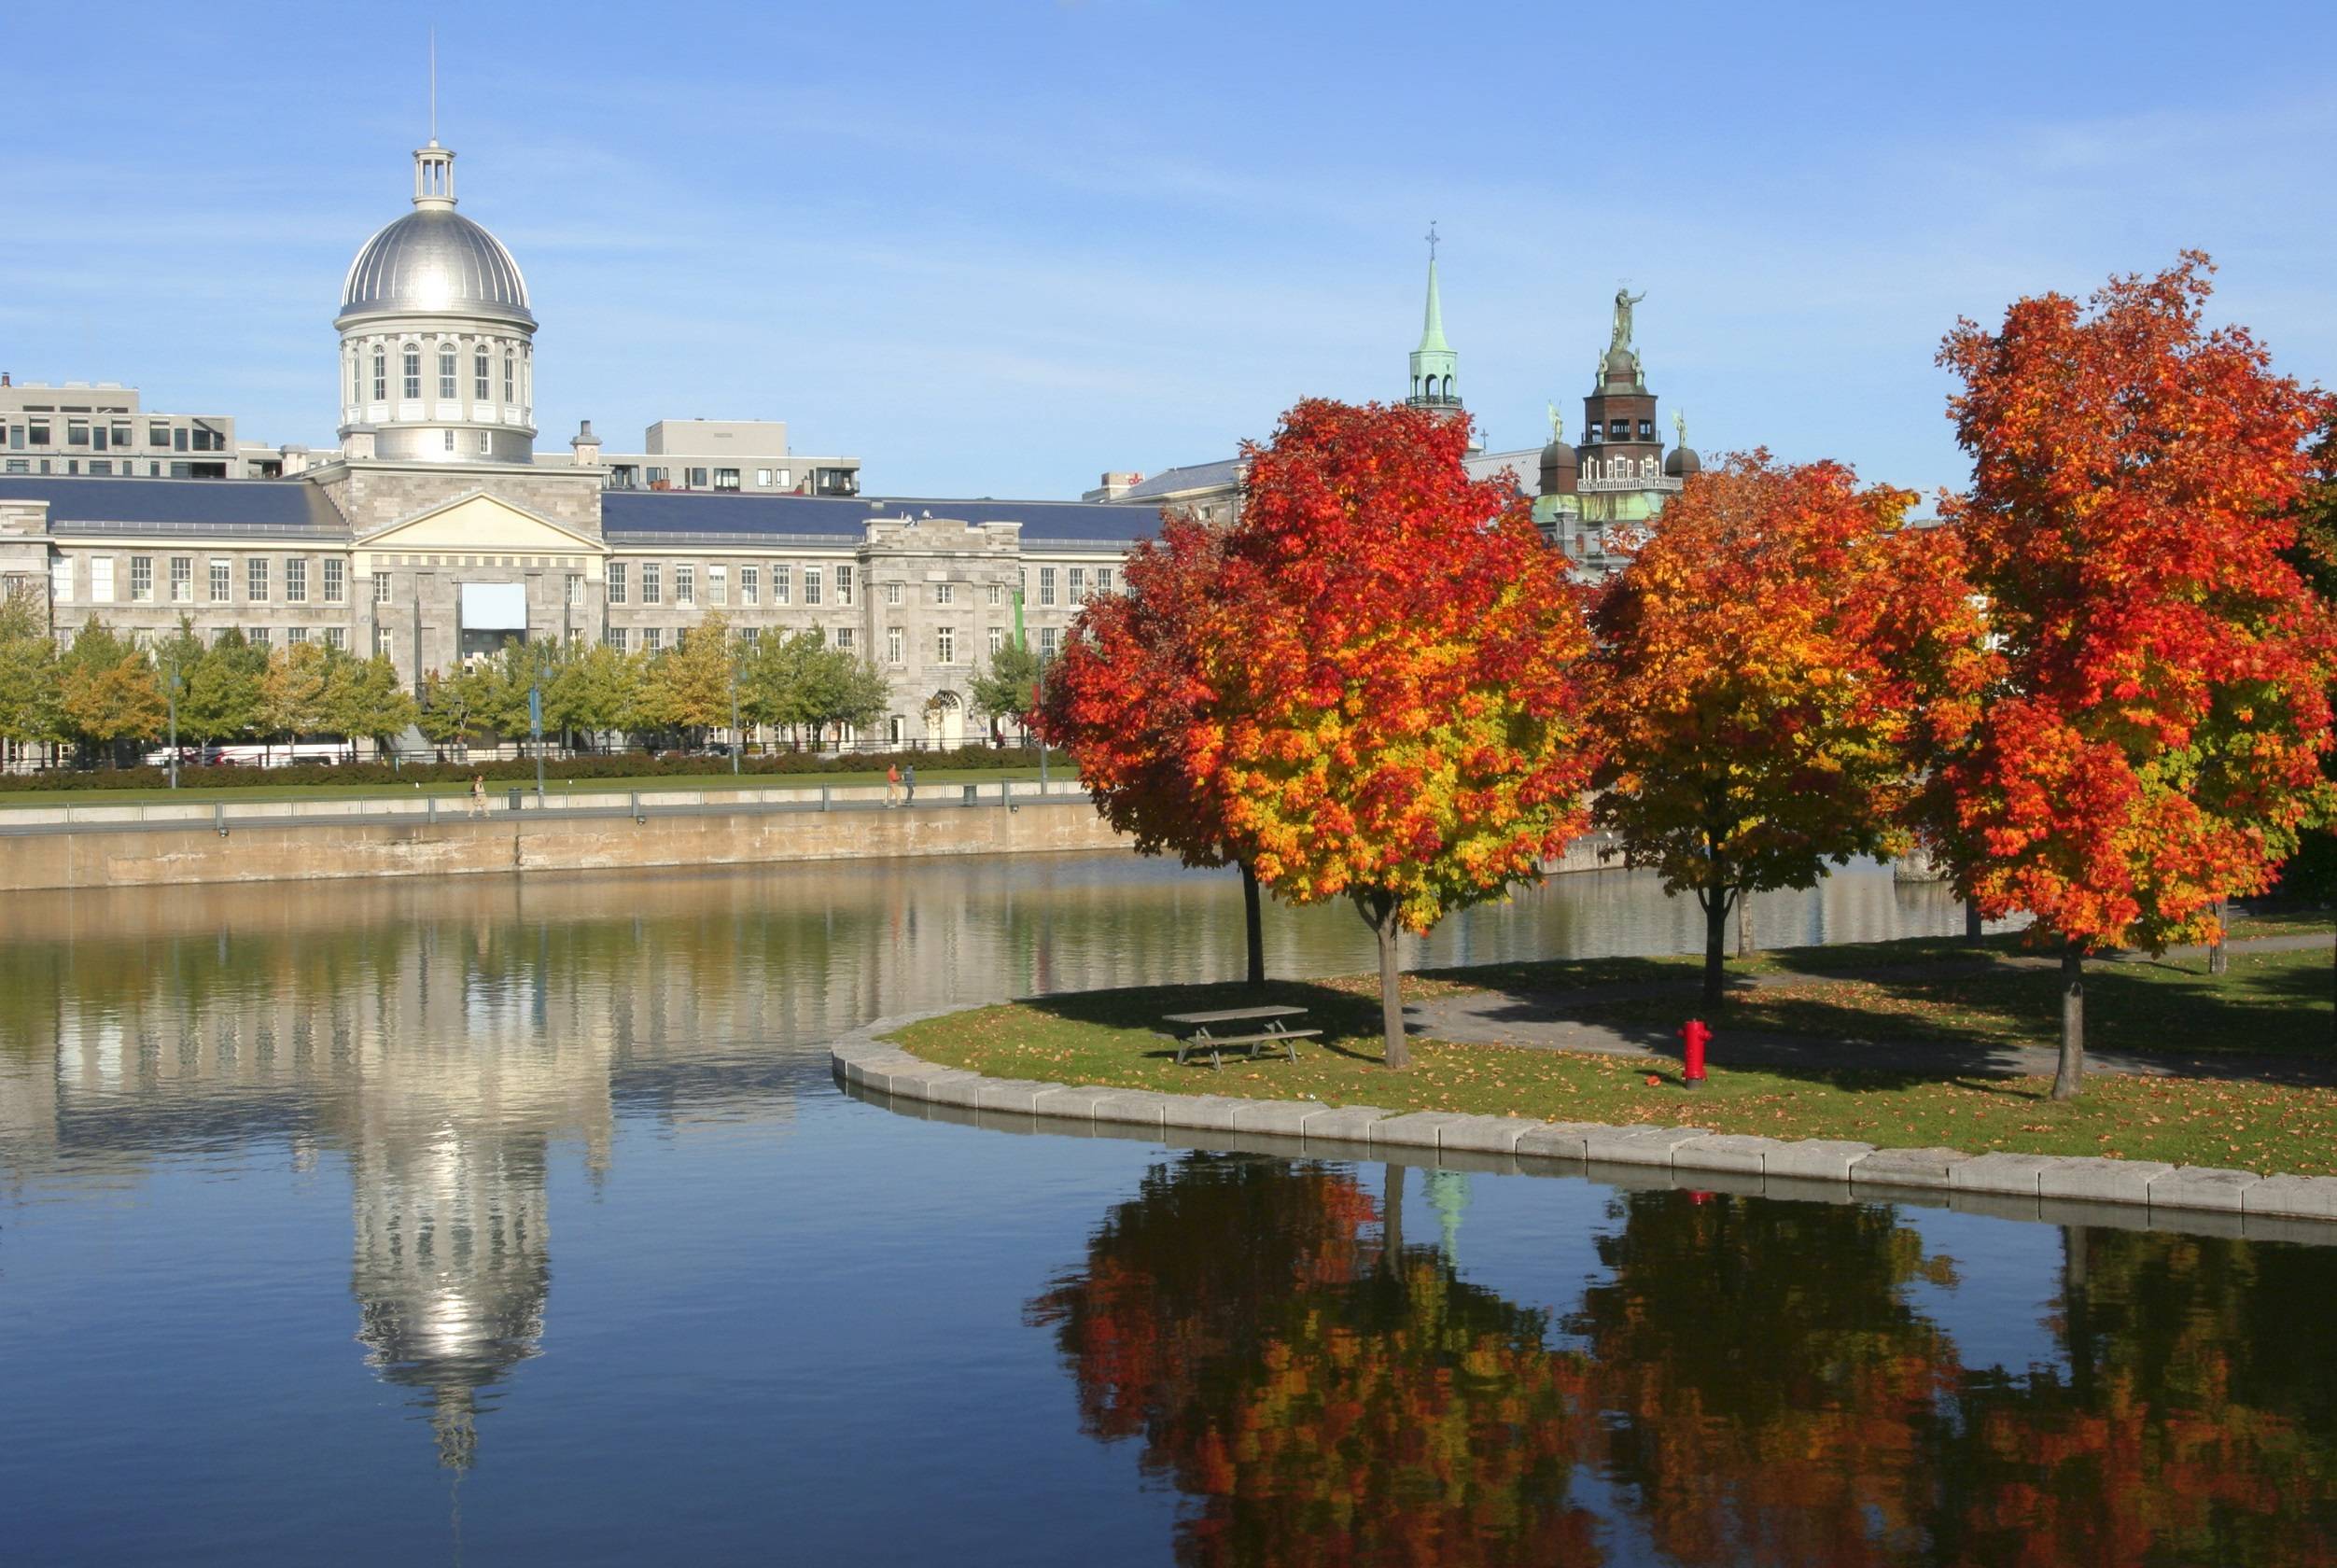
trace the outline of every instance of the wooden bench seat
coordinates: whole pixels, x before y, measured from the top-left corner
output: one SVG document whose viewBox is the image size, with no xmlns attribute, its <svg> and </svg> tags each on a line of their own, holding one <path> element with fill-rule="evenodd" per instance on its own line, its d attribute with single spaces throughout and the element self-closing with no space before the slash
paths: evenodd
<svg viewBox="0 0 2337 1568">
<path fill-rule="evenodd" d="M 1180 1042 L 1177 1058 L 1179 1065 L 1183 1065 L 1189 1052 L 1207 1048 L 1211 1056 L 1213 1068 L 1219 1065 L 1221 1049 L 1239 1046 L 1247 1047 L 1250 1059 L 1256 1060 L 1260 1045 L 1283 1044 L 1289 1060 L 1295 1061 L 1294 1043 L 1296 1039 L 1321 1036 L 1323 1031 L 1317 1028 L 1263 1031 L 1251 1034 L 1226 1036 L 1195 1035 Z"/>
</svg>

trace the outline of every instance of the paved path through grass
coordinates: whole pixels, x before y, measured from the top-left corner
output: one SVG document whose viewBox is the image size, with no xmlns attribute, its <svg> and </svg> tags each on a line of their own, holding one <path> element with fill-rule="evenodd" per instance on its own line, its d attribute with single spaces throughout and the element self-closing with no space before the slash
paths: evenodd
<svg viewBox="0 0 2337 1568">
<path fill-rule="evenodd" d="M 1677 1061 L 1679 1021 L 1704 1014 L 1691 985 L 1630 982 L 1549 992 L 1522 986 L 1457 991 L 1406 1003 L 1406 1017 L 1420 1033 L 1455 1043 L 1496 1044 Z M 1803 1034 L 1731 1027 L 1723 1015 L 1710 1054 L 1713 1065 L 1824 1070 L 1848 1066 L 1891 1071 L 1998 1077 L 2050 1075 L 2058 1060 L 2054 1047 L 1982 1038 L 1921 1038 L 1887 1031 Z M 2337 1086 L 2337 1060 L 2230 1049 L 2139 1051 L 2113 1047 L 2087 1052 L 2088 1071 L 2130 1075 L 2238 1079 L 2268 1084 Z M 2052 959 L 1992 952 L 1924 963 L 1815 973 L 1785 967 L 1732 975 L 1731 1001 L 1765 990 L 1779 992 L 1849 983 L 2019 976 L 2027 979 L 2058 967 Z M 2232 955 L 2327 951 L 2332 939 L 2326 933 L 2302 932 L 2233 940 L 2227 948 Z M 2204 959 L 2203 948 L 2183 948 L 2154 960 L 2131 957 L 2098 960 L 2090 974 L 2116 975 L 2110 965 L 2170 964 Z"/>
</svg>

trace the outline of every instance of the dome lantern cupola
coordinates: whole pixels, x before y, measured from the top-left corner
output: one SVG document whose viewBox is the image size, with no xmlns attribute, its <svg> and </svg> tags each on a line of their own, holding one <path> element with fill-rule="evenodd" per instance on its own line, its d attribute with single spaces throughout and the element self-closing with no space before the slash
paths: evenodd
<svg viewBox="0 0 2337 1568">
<path fill-rule="evenodd" d="M 342 432 L 371 426 L 375 455 L 385 460 L 530 464 L 533 460 L 532 339 L 536 326 L 524 276 L 508 249 L 488 230 L 455 211 L 453 151 L 433 140 L 414 152 L 413 211 L 384 227 L 359 250 L 348 272 L 335 325 L 341 335 Z"/>
</svg>

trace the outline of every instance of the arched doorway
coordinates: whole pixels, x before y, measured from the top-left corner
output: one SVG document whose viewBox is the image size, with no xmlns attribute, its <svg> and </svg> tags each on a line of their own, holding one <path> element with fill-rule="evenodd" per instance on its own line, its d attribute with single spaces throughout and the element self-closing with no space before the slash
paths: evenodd
<svg viewBox="0 0 2337 1568">
<path fill-rule="evenodd" d="M 935 694 L 925 706 L 926 733 L 929 743 L 939 749 L 948 749 L 957 748 L 964 744 L 965 706 L 954 692 L 943 691 Z"/>
</svg>

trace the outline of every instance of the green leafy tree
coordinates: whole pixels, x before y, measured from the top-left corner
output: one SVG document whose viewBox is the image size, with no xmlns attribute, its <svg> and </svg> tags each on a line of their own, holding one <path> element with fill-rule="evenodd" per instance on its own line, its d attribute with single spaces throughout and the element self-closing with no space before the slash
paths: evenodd
<svg viewBox="0 0 2337 1568">
<path fill-rule="evenodd" d="M 815 746 L 819 744 L 830 726 L 869 727 L 879 721 L 892 703 L 890 682 L 874 664 L 843 650 L 828 648 L 815 661 L 808 707 Z"/>
<path fill-rule="evenodd" d="M 689 735 L 693 744 L 702 743 L 707 730 L 728 724 L 733 698 L 733 680 L 737 668 L 726 617 L 715 611 L 697 625 L 683 630 L 674 648 L 656 662 L 647 706 L 663 726 L 679 730 Z"/>
<path fill-rule="evenodd" d="M 326 733 L 332 728 L 327 697 L 331 677 L 332 655 L 329 650 L 315 642 L 299 642 L 284 646 L 272 652 L 261 686 L 261 721 L 264 732 L 295 739 L 301 735 Z"/>
<path fill-rule="evenodd" d="M 218 744 L 257 735 L 263 721 L 262 685 L 268 664 L 267 651 L 249 644 L 241 630 L 230 627 L 190 664 L 182 667 L 178 719 L 181 735 Z"/>
<path fill-rule="evenodd" d="M 416 723 L 427 738 L 440 745 L 466 743 L 483 727 L 477 711 L 484 684 L 477 672 L 466 666 L 451 672 L 431 671 L 426 676 L 423 698 Z"/>
<path fill-rule="evenodd" d="M 571 644 L 553 668 L 546 689 L 546 722 L 566 731 L 610 732 L 624 729 L 636 710 L 640 666 L 633 658 L 603 643 L 586 646 Z"/>
<path fill-rule="evenodd" d="M 332 662 L 325 695 L 325 707 L 329 717 L 327 729 L 353 739 L 370 738 L 379 749 L 387 750 L 398 735 L 416 721 L 418 707 L 386 654 L 378 654 L 367 661 L 344 657 Z"/>
<path fill-rule="evenodd" d="M 974 709 L 988 719 L 992 741 L 1001 739 L 1000 725 L 1006 721 L 1023 723 L 1035 706 L 1043 669 L 1041 656 L 1025 643 L 1010 641 L 989 659 L 987 665 L 969 683 Z"/>
<path fill-rule="evenodd" d="M 28 745 L 57 741 L 65 737 L 61 692 L 58 651 L 41 610 L 31 595 L 19 593 L 0 596 L 0 738 Z"/>
</svg>

